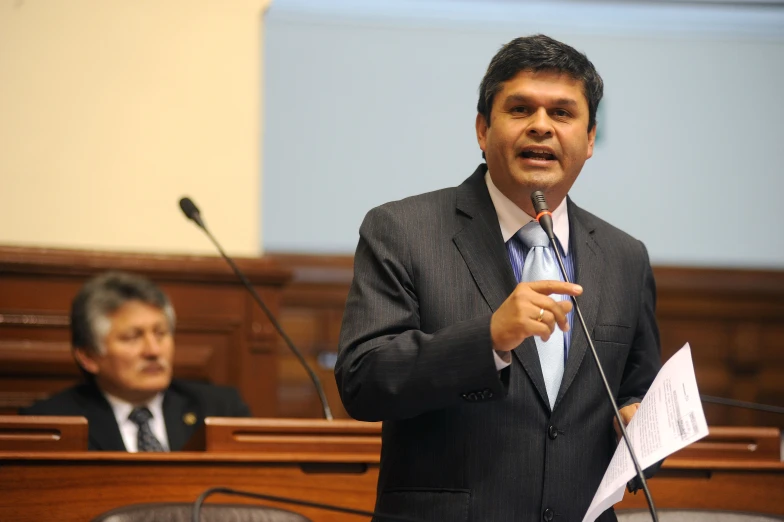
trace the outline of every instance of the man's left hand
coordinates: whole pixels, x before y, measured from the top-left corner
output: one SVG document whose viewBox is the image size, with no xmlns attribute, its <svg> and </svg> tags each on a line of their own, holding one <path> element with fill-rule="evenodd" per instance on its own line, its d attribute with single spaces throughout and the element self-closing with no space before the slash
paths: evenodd
<svg viewBox="0 0 784 522">
<path fill-rule="evenodd" d="M 629 423 L 634 415 L 637 411 L 641 403 L 634 403 L 624 407 L 619 410 L 620 415 L 624 423 L 624 427 L 628 426 Z M 622 437 L 621 431 L 619 427 L 617 418 L 613 417 L 613 425 L 617 436 L 617 440 L 620 441 Z"/>
</svg>

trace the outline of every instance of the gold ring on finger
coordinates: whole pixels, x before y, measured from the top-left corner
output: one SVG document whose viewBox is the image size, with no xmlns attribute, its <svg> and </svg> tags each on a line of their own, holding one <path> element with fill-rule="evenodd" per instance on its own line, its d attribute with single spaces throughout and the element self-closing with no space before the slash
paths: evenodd
<svg viewBox="0 0 784 522">
<path fill-rule="evenodd" d="M 545 308 L 540 308 L 539 314 L 537 318 L 538 323 L 539 322 L 542 322 L 545 310 L 543 309 Z"/>
</svg>

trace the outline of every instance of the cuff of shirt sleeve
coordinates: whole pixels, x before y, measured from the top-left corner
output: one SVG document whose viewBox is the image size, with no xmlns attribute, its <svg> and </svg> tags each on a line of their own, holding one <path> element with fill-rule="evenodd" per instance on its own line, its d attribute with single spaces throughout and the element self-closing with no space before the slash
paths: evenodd
<svg viewBox="0 0 784 522">
<path fill-rule="evenodd" d="M 496 370 L 500 372 L 511 364 L 511 352 L 508 351 L 504 352 L 500 352 L 496 350 L 493 350 L 493 354 L 495 363 Z"/>
</svg>

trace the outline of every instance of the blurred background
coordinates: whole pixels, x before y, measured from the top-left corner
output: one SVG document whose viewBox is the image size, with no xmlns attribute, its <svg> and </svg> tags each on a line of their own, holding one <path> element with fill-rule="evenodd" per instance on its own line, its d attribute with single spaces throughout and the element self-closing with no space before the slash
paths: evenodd
<svg viewBox="0 0 784 522">
<path fill-rule="evenodd" d="M 782 2 L 651 2 L 430 0 L 426 1 L 356 1 L 278 0 L 272 5 L 266 20 L 264 178 L 262 209 L 265 250 L 276 251 L 351 253 L 356 245 L 358 227 L 366 211 L 386 201 L 461 183 L 481 161 L 474 131 L 478 86 L 490 58 L 504 43 L 520 35 L 546 33 L 586 53 L 605 80 L 605 97 L 600 107 L 598 147 L 571 193 L 576 202 L 647 243 L 654 264 L 783 268 L 784 235 L 778 231 L 784 212 L 779 200 L 784 184 L 780 155 L 784 114 L 780 85 L 784 84 L 784 11 Z"/>
</svg>

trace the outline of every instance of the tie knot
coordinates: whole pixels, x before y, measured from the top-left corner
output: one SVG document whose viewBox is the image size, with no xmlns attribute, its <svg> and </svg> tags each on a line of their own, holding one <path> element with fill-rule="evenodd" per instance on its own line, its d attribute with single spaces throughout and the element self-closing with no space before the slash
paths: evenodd
<svg viewBox="0 0 784 522">
<path fill-rule="evenodd" d="M 152 413 L 150 411 L 147 407 L 135 407 L 131 412 L 128 418 L 133 422 L 139 426 L 146 424 L 152 417 Z"/>
<path fill-rule="evenodd" d="M 549 239 L 546 233 L 541 226 L 536 220 L 533 220 L 520 229 L 516 234 L 518 237 L 525 245 L 529 249 L 537 247 L 549 247 Z"/>
</svg>

